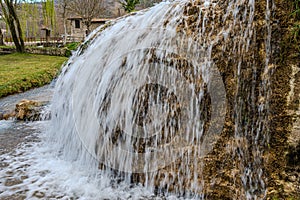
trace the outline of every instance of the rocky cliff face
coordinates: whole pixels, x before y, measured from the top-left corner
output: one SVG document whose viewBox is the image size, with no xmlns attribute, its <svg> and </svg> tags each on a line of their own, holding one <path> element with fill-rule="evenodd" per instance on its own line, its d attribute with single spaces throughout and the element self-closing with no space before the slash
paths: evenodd
<svg viewBox="0 0 300 200">
<path fill-rule="evenodd" d="M 300 190 L 299 183 L 300 179 L 299 172 L 299 148 L 300 144 L 299 116 L 299 82 L 300 78 L 299 69 L 300 64 L 299 53 L 299 42 L 291 41 L 291 31 L 296 20 L 287 13 L 292 13 L 292 1 L 282 1 L 278 0 L 274 2 L 276 6 L 273 12 L 272 29 L 272 61 L 275 67 L 271 82 L 272 93 L 271 98 L 270 109 L 272 113 L 270 120 L 270 145 L 268 150 L 267 159 L 265 163 L 268 177 L 268 197 L 278 197 L 281 199 L 286 199 L 291 196 L 295 199 L 299 198 Z"/>
<path fill-rule="evenodd" d="M 103 30 L 106 36 L 113 33 L 120 36 L 124 32 L 130 36 L 132 31 L 133 43 L 126 43 L 126 47 L 140 47 L 146 39 L 150 40 L 151 48 L 144 48 L 136 53 L 140 56 L 132 55 L 131 60 L 122 53 L 122 62 L 115 69 L 116 77 L 105 85 L 109 87 L 98 113 L 100 119 L 106 119 L 106 116 L 114 117 L 123 112 L 120 103 L 111 107 L 110 102 L 126 102 L 125 107 L 133 106 L 135 117 L 127 122 L 142 126 L 150 121 L 147 116 L 151 107 L 159 101 L 168 105 L 167 118 L 170 123 L 150 139 L 133 139 L 121 131 L 123 119 L 116 118 L 113 124 L 103 132 L 95 146 L 96 155 L 100 152 L 103 134 L 112 136 L 109 140 L 114 146 L 131 145 L 133 151 L 143 154 L 148 147 L 158 148 L 163 142 L 168 150 L 180 147 L 182 154 L 174 161 L 156 171 L 128 174 L 134 183 L 141 183 L 154 188 L 158 193 L 173 192 L 181 196 L 195 196 L 207 199 L 297 199 L 299 195 L 299 100 L 300 90 L 299 55 L 298 44 L 290 41 L 290 30 L 294 23 L 289 14 L 292 3 L 281 0 L 243 1 L 207 1 L 198 0 L 187 2 L 179 2 L 163 5 L 170 11 L 166 13 L 158 8 L 144 13 L 127 16 L 108 25 L 94 35 L 81 48 L 77 56 L 89 55 L 89 45 L 97 46 Z M 158 66 L 167 66 L 177 71 L 179 75 L 185 78 L 186 82 L 194 87 L 194 97 L 198 102 L 190 102 L 189 98 L 181 98 L 188 102 L 180 102 L 174 93 L 167 93 L 167 88 L 157 84 L 147 84 L 139 88 L 135 99 L 136 104 L 130 104 L 131 99 L 123 99 L 120 94 L 111 96 L 119 80 L 124 78 L 122 69 L 129 69 L 135 72 L 138 67 L 154 64 Z M 226 90 L 226 110 L 220 114 L 225 116 L 224 123 L 218 125 L 218 116 L 213 117 L 213 95 L 217 95 L 220 91 L 217 87 L 213 91 L 209 91 L 209 84 L 194 71 L 204 74 L 205 70 L 196 71 L 201 67 L 206 69 L 216 67 Z M 183 109 L 194 103 L 198 106 L 192 111 L 190 121 L 195 116 L 204 123 L 201 131 L 192 133 L 202 134 L 194 138 L 186 145 L 170 141 L 178 135 L 183 135 L 187 132 L 181 130 L 180 116 Z M 112 49 L 123 49 L 116 41 L 122 41 L 123 36 L 112 41 L 110 36 L 104 45 L 110 45 L 103 54 L 105 62 L 114 55 Z M 126 160 L 127 172 L 120 173 L 125 176 L 136 168 L 143 169 L 139 159 Z M 141 25 L 137 18 L 149 23 L 146 30 L 135 29 Z M 209 135 L 221 127 L 222 132 L 213 137 Z M 101 162 L 101 168 L 112 167 L 111 163 Z M 88 116 L 92 113 L 82 111 L 80 116 Z M 149 19 L 143 18 L 143 14 L 149 14 Z M 153 11 L 159 11 L 160 19 L 155 18 L 158 14 Z M 125 158 L 118 155 L 111 155 L 115 158 Z M 101 63 L 100 69 L 108 67 Z M 164 162 L 170 158 L 157 159 Z M 109 116 L 114 110 L 118 114 Z M 141 70 L 139 76 L 147 70 Z M 192 115 L 198 111 L 201 115 Z M 78 122 L 82 122 L 84 118 L 79 118 Z M 196 99 L 203 94 L 203 99 Z M 156 36 L 162 40 L 152 39 Z M 172 50 L 177 53 L 167 53 Z M 159 32 L 155 29 L 159 25 Z M 100 47 L 95 50 L 101 52 Z M 119 108 L 109 110 L 115 106 Z M 71 83 L 70 90 L 74 89 Z M 103 122 L 104 127 L 109 125 Z M 172 132 L 171 136 L 166 133 Z"/>
<path fill-rule="evenodd" d="M 191 146 L 181 159 L 155 174 L 155 184 L 159 187 L 167 190 L 181 192 L 187 187 L 191 193 L 201 193 L 208 199 L 229 199 L 264 198 L 271 199 L 275 198 L 284 199 L 288 198 L 296 199 L 300 196 L 299 154 L 300 138 L 299 122 L 300 74 L 299 44 L 290 43 L 290 31 L 294 22 L 290 16 L 292 3 L 280 0 L 255 2 L 255 10 L 251 10 L 250 1 L 242 2 L 236 6 L 239 18 L 235 18 L 233 12 L 228 14 L 229 1 L 218 2 L 216 7 L 205 7 L 201 0 L 186 4 L 185 11 L 182 22 L 178 27 L 178 31 L 189 35 L 202 44 L 211 42 L 218 37 L 218 42 L 212 45 L 212 59 L 222 75 L 226 90 L 226 96 L 228 100 L 226 119 L 223 131 L 212 152 L 204 157 L 195 157 L 194 150 L 195 146 Z M 219 37 L 220 33 L 229 30 L 224 37 Z M 187 173 L 187 168 L 197 173 Z M 205 30 L 200 26 L 205 25 Z M 226 20 L 222 17 L 227 16 Z"/>
</svg>

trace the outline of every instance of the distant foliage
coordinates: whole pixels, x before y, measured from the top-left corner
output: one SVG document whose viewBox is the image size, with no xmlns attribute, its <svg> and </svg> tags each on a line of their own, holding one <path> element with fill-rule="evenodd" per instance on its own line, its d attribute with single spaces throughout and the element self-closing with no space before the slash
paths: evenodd
<svg viewBox="0 0 300 200">
<path fill-rule="evenodd" d="M 54 0 L 45 0 L 42 5 L 44 6 L 42 8 L 43 12 L 44 26 L 53 30 L 55 29 L 56 23 L 56 16 L 55 11 Z"/>
<path fill-rule="evenodd" d="M 125 11 L 129 13 L 135 11 L 135 9 L 136 5 L 140 3 L 140 0 L 124 0 L 120 1 L 120 2 Z"/>
<path fill-rule="evenodd" d="M 39 22 L 40 16 L 37 5 L 34 0 L 26 0 L 28 1 L 23 0 L 19 7 L 18 12 L 23 32 L 23 35 L 28 38 L 31 37 L 37 37 L 37 36 L 39 32 Z"/>
</svg>

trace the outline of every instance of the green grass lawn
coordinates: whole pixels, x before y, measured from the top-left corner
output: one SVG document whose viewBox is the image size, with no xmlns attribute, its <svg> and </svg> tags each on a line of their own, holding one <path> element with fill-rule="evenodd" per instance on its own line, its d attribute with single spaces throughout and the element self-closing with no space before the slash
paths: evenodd
<svg viewBox="0 0 300 200">
<path fill-rule="evenodd" d="M 45 55 L 25 54 L 13 53 L 15 54 L 0 55 L 0 97 L 3 97 L 12 94 L 25 91 L 32 88 L 41 86 L 51 82 L 53 78 L 57 75 L 62 65 L 67 59 L 66 57 L 49 56 Z"/>
</svg>

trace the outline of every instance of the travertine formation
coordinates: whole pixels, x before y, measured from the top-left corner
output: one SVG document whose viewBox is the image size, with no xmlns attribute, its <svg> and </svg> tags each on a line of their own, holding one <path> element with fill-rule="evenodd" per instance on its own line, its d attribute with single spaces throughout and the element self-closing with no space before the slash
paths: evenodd
<svg viewBox="0 0 300 200">
<path fill-rule="evenodd" d="M 299 52 L 296 45 L 289 43 L 290 31 L 293 22 L 289 16 L 289 4 L 282 0 L 241 0 L 207 1 L 199 0 L 160 4 L 147 11 L 124 17 L 94 32 L 68 64 L 59 80 L 54 100 L 53 136 L 65 142 L 62 150 L 73 159 L 86 158 L 91 155 L 98 160 L 102 169 L 114 169 L 108 172 L 135 183 L 141 183 L 159 193 L 175 193 L 179 196 L 213 199 L 248 199 L 297 198 L 299 194 L 299 83 Z M 226 92 L 226 108 L 213 97 L 223 97 L 223 87 Z M 221 76 L 222 84 L 213 85 L 217 78 Z M 218 115 L 214 115 L 215 109 L 219 111 Z"/>
</svg>

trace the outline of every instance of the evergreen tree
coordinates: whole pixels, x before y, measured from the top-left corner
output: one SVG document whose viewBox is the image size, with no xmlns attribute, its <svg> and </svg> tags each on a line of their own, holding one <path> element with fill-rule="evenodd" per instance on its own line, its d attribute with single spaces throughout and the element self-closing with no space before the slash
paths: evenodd
<svg viewBox="0 0 300 200">
<path fill-rule="evenodd" d="M 125 11 L 129 13 L 135 11 L 135 9 L 136 5 L 140 3 L 140 0 L 124 0 L 120 1 L 120 2 Z"/>
</svg>

